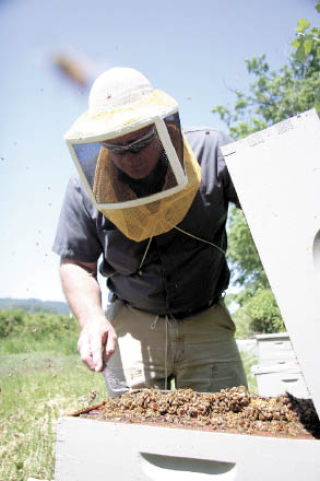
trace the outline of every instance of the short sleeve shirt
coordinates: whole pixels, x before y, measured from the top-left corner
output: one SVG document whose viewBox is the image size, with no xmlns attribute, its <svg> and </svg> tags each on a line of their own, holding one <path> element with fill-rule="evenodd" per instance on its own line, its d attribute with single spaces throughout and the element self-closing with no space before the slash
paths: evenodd
<svg viewBox="0 0 320 481">
<path fill-rule="evenodd" d="M 229 281 L 229 272 L 225 257 L 220 251 L 212 246 L 213 243 L 225 251 L 227 246 L 226 232 L 225 228 L 229 201 L 239 206 L 238 199 L 223 158 L 221 147 L 232 140 L 224 134 L 211 128 L 190 128 L 183 131 L 201 167 L 202 173 L 201 185 L 187 214 L 179 226 L 181 231 L 174 229 L 167 233 L 153 238 L 142 267 L 141 262 L 146 251 L 148 241 L 136 242 L 125 237 L 92 203 L 78 175 L 73 176 L 68 184 L 60 216 L 53 250 L 62 257 L 85 262 L 96 262 L 102 254 L 100 271 L 107 279 L 107 286 L 117 297 L 137 308 L 161 315 L 169 313 L 176 315 L 182 312 L 194 312 L 216 299 L 227 286 Z M 195 238 L 204 239 L 204 243 Z"/>
</svg>

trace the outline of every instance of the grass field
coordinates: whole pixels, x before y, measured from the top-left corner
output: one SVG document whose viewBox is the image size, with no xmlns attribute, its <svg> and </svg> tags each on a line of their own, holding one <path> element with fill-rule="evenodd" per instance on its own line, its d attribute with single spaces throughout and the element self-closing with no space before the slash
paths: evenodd
<svg viewBox="0 0 320 481">
<path fill-rule="evenodd" d="M 82 407 L 99 402 L 105 397 L 105 390 L 104 381 L 101 375 L 90 373 L 82 364 L 77 355 L 61 356 L 38 352 L 34 354 L 12 354 L 0 356 L 1 401 L 0 406 L 1 425 L 0 438 L 0 481 L 23 481 L 30 477 L 41 479 L 52 479 L 54 470 L 54 448 L 57 417 L 73 412 Z"/>
<path fill-rule="evenodd" d="M 56 427 L 58 418 L 84 407 L 101 402 L 106 396 L 104 381 L 100 373 L 92 373 L 84 366 L 75 350 L 77 334 L 76 329 L 72 330 L 69 336 L 42 336 L 38 337 L 34 327 L 30 326 L 24 336 L 8 336 L 0 340 L 0 415 L 1 419 L 0 436 L 0 481 L 25 481 L 30 477 L 49 480 L 54 478 L 55 441 Z M 250 377 L 250 369 L 255 360 L 252 356 L 243 355 L 244 364 L 249 375 L 249 388 L 254 392 L 256 388 L 254 380 Z"/>
</svg>

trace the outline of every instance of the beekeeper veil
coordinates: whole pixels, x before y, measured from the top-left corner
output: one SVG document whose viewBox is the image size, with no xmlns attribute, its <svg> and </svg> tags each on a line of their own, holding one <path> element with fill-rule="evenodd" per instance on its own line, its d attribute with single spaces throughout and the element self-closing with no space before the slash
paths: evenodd
<svg viewBox="0 0 320 481">
<path fill-rule="evenodd" d="M 164 92 L 153 89 L 149 81 L 138 71 L 128 68 L 112 68 L 99 76 L 92 86 L 89 98 L 89 109 L 73 125 L 65 137 L 73 159 L 86 189 L 96 207 L 130 239 L 140 241 L 169 231 L 183 219 L 189 209 L 200 184 L 201 177 L 199 165 L 181 131 L 177 102 Z"/>
</svg>

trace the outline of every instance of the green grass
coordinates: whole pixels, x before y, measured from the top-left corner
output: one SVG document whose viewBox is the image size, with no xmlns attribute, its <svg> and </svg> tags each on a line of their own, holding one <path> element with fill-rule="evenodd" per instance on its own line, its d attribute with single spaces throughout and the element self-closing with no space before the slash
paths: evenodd
<svg viewBox="0 0 320 481">
<path fill-rule="evenodd" d="M 65 414 L 69 414 L 83 407 L 100 402 L 106 397 L 104 381 L 101 375 L 92 373 L 81 363 L 78 355 L 59 356 L 48 353 L 35 353 L 0 355 L 0 378 L 1 382 L 0 405 L 1 428 L 0 433 L 0 481 L 24 481 L 29 477 L 41 479 L 54 479 L 54 450 L 57 419 Z"/>
<path fill-rule="evenodd" d="M 240 351 L 240 354 L 243 362 L 247 377 L 248 385 L 249 392 L 252 394 L 258 394 L 257 382 L 255 376 L 251 374 L 251 367 L 257 364 L 257 358 L 255 355 Z"/>
</svg>

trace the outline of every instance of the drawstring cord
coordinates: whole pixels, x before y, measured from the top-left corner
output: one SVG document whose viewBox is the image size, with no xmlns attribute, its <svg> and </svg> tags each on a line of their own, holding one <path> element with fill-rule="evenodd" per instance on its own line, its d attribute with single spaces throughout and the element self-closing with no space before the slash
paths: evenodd
<svg viewBox="0 0 320 481">
<path fill-rule="evenodd" d="M 180 228 L 181 227 L 174 226 L 173 228 L 190 237 L 195 239 L 199 241 L 210 245 L 214 247 L 221 253 L 224 255 L 225 255 L 225 251 L 217 245 L 211 242 L 194 235 L 187 232 Z"/>
<path fill-rule="evenodd" d="M 168 315 L 165 315 L 165 358 L 164 362 L 165 366 L 165 390 L 167 390 L 168 366 L 167 368 L 168 348 L 168 327 L 169 319 Z M 159 319 L 159 315 L 156 315 L 151 325 L 150 324 L 150 329 L 154 330 L 155 329 Z"/>
<path fill-rule="evenodd" d="M 215 248 L 221 253 L 225 256 L 225 251 L 220 247 L 214 243 L 207 240 L 199 237 L 184 230 L 177 226 L 172 226 L 174 229 L 194 239 L 206 244 L 210 245 Z M 144 253 L 138 269 L 138 271 L 140 271 L 144 263 L 151 244 L 153 238 L 152 235 L 149 239 L 149 240 Z"/>
<path fill-rule="evenodd" d="M 153 238 L 154 237 L 150 237 L 144 253 L 138 269 L 138 271 L 140 271 L 143 265 L 145 260 L 151 244 L 151 242 Z"/>
<path fill-rule="evenodd" d="M 165 335 L 166 339 L 165 340 L 165 389 L 166 391 L 168 387 L 167 384 L 168 373 L 167 370 L 167 364 L 168 346 L 168 317 L 166 314 L 165 319 Z"/>
<path fill-rule="evenodd" d="M 156 315 L 150 327 L 150 329 L 154 330 L 156 326 L 159 319 L 159 315 Z"/>
</svg>

